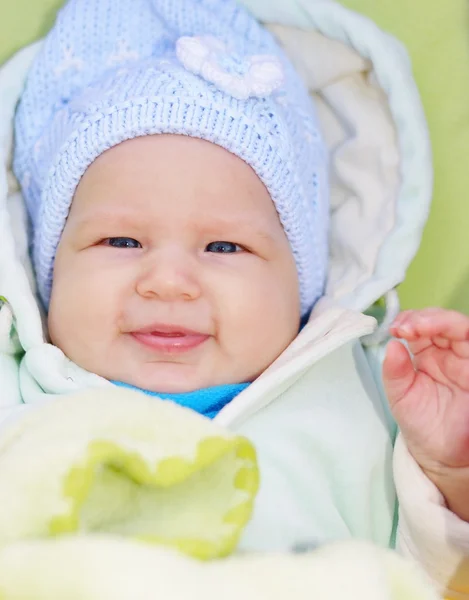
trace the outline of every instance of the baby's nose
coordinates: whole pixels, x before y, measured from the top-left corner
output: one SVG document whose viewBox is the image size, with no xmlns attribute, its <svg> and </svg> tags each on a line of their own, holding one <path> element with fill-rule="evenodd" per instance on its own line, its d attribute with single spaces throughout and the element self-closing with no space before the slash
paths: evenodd
<svg viewBox="0 0 469 600">
<path fill-rule="evenodd" d="M 185 300 L 196 300 L 201 294 L 201 288 L 197 276 L 197 269 L 194 260 L 184 252 L 179 251 L 165 252 L 152 252 L 147 258 L 137 280 L 136 289 L 138 294 L 145 298 L 157 298 L 164 301 Z"/>
</svg>

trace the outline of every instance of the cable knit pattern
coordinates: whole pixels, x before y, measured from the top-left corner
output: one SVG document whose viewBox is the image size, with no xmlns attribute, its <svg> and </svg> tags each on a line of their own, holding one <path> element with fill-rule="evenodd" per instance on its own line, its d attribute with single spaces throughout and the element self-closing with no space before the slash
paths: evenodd
<svg viewBox="0 0 469 600">
<path fill-rule="evenodd" d="M 50 298 L 54 258 L 76 187 L 86 168 L 104 151 L 125 140 L 144 135 L 170 133 L 199 137 L 219 145 L 243 159 L 254 169 L 269 191 L 291 246 L 299 275 L 302 314 L 307 313 L 323 292 L 327 266 L 328 193 L 327 176 L 327 153 L 319 133 L 315 111 L 306 89 L 274 38 L 252 18 L 247 11 L 231 0 L 70 0 L 61 11 L 31 70 L 17 111 L 14 168 L 21 185 L 33 226 L 33 256 L 40 294 L 46 307 Z M 191 69 L 187 57 L 188 39 L 218 39 L 210 59 L 216 67 L 216 78 L 210 64 Z M 185 50 L 183 65 L 176 50 L 182 37 Z"/>
</svg>

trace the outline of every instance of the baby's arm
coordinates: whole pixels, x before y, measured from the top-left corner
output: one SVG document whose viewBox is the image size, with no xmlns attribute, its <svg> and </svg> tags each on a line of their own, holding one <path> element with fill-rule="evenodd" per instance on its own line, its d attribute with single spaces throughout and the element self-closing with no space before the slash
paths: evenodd
<svg viewBox="0 0 469 600">
<path fill-rule="evenodd" d="M 450 598 L 469 598 L 469 525 L 468 521 L 469 491 L 469 396 L 468 392 L 469 374 L 469 318 L 458 313 L 436 309 L 428 309 L 423 311 L 409 311 L 402 314 L 396 321 L 391 331 L 397 337 L 406 341 L 412 357 L 404 346 L 395 341 L 390 343 L 383 369 L 384 381 L 392 410 L 402 432 L 396 444 L 394 456 L 395 481 L 400 505 L 398 545 L 402 552 L 417 560 Z"/>
<path fill-rule="evenodd" d="M 427 309 L 420 311 L 408 311 L 399 316 L 391 330 L 395 336 L 407 341 L 412 357 L 404 346 L 396 341 L 390 342 L 383 370 L 385 385 L 391 408 L 410 452 L 427 476 L 439 489 L 445 497 L 448 507 L 463 520 L 469 521 L 469 317 L 456 312 L 439 309 Z"/>
<path fill-rule="evenodd" d="M 399 518 L 397 536 L 397 549 L 405 556 L 417 562 L 434 582 L 443 597 L 453 600 L 469 599 L 469 523 L 461 520 L 447 508 L 444 497 L 437 488 L 424 474 L 406 447 L 403 437 L 399 436 L 395 445 L 394 458 L 395 483 L 399 502 Z"/>
</svg>

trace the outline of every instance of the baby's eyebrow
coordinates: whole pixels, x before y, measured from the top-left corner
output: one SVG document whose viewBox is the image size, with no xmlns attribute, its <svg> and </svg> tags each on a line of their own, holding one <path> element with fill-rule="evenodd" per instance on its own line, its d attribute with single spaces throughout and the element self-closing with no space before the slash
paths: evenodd
<svg viewBox="0 0 469 600">
<path fill-rule="evenodd" d="M 79 228 L 86 228 L 109 223 L 113 225 L 115 224 L 134 225 L 142 221 L 138 214 L 133 211 L 124 211 L 104 209 L 99 209 L 83 215 L 76 220 L 75 226 Z"/>
<path fill-rule="evenodd" d="M 209 233 L 217 234 L 221 232 L 232 236 L 238 234 L 262 238 L 272 243 L 275 241 L 275 237 L 267 231 L 267 227 L 263 227 L 251 220 L 241 219 L 229 219 L 215 218 L 210 220 L 210 222 L 204 226 L 199 227 Z"/>
<path fill-rule="evenodd" d="M 273 244 L 276 242 L 275 236 L 268 231 L 268 226 L 263 227 L 261 223 L 243 218 L 238 218 L 228 219 L 216 217 L 212 217 L 208 220 L 200 221 L 194 220 L 193 223 L 194 228 L 203 234 L 208 235 L 227 237 L 225 241 L 229 241 L 237 236 L 242 236 L 245 238 L 259 238 Z M 74 226 L 79 229 L 98 228 L 104 226 L 123 226 L 127 227 L 138 228 L 148 223 L 148 220 L 144 219 L 140 212 L 131 210 L 119 210 L 97 209 L 77 219 Z M 187 226 L 187 220 L 184 225 Z"/>
</svg>

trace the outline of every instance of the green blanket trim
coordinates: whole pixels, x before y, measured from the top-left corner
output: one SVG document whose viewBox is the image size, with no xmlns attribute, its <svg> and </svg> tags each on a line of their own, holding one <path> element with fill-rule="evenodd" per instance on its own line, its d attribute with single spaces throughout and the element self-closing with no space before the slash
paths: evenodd
<svg viewBox="0 0 469 600">
<path fill-rule="evenodd" d="M 82 532 L 81 512 L 100 473 L 107 468 L 139 485 L 155 489 L 167 489 L 187 481 L 196 474 L 222 460 L 232 454 L 239 466 L 234 473 L 233 489 L 243 492 L 241 502 L 236 506 L 227 508 L 225 513 L 220 520 L 224 530 L 217 534 L 217 540 L 208 540 L 201 537 L 165 537 L 149 535 L 130 535 L 131 538 L 175 548 L 187 555 L 198 559 L 205 560 L 227 556 L 235 549 L 241 534 L 252 513 L 254 500 L 259 486 L 259 475 L 255 449 L 247 439 L 240 437 L 228 439 L 221 437 L 210 437 L 199 442 L 193 463 L 181 457 L 171 457 L 161 460 L 152 469 L 138 453 L 126 451 L 113 442 L 97 440 L 90 443 L 84 464 L 73 466 L 66 476 L 63 489 L 64 497 L 71 500 L 68 513 L 54 516 L 49 523 L 50 536 Z M 218 492 L 211 488 L 207 490 L 207 502 L 211 493 Z"/>
</svg>

